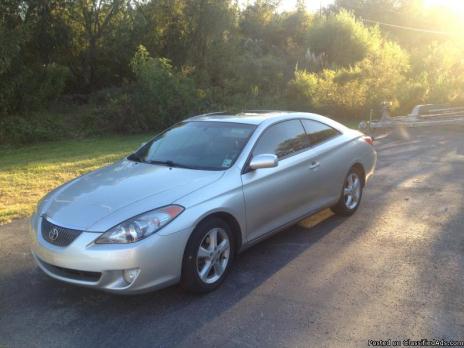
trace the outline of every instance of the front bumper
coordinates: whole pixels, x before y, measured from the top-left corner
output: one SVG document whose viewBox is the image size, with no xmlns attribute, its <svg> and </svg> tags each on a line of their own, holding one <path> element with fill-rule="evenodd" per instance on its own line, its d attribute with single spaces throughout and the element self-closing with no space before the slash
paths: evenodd
<svg viewBox="0 0 464 348">
<path fill-rule="evenodd" d="M 183 254 L 184 250 L 192 229 L 188 228 L 176 231 L 174 222 L 165 227 L 173 230 L 172 233 L 155 234 L 135 243 L 127 244 L 95 244 L 94 242 L 102 233 L 82 232 L 70 245 L 63 247 L 53 245 L 44 240 L 41 233 L 41 217 L 33 216 L 31 224 L 32 253 L 39 267 L 49 276 L 68 283 L 90 287 L 112 292 L 124 294 L 137 293 L 162 288 L 176 283 L 180 280 Z M 139 270 L 138 275 L 130 283 L 124 279 L 124 270 Z"/>
</svg>

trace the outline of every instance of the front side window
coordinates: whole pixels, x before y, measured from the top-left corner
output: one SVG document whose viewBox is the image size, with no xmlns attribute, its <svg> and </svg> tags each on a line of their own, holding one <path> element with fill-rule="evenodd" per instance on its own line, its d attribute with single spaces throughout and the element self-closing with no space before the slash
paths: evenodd
<svg viewBox="0 0 464 348">
<path fill-rule="evenodd" d="M 254 156 L 261 154 L 274 154 L 281 158 L 292 154 L 310 146 L 307 137 L 307 136 L 301 123 L 299 120 L 291 120 L 287 121 L 281 122 L 271 126 L 263 132 L 253 152 Z"/>
<path fill-rule="evenodd" d="M 309 137 L 310 142 L 312 146 L 316 145 L 336 136 L 336 135 L 341 134 L 337 130 L 323 123 L 311 120 L 303 119 L 302 122 L 305 129 Z"/>
<path fill-rule="evenodd" d="M 128 157 L 128 159 L 147 163 L 195 169 L 214 170 L 224 170 L 232 166 L 250 137 L 256 127 L 253 125 L 228 122 L 202 121 L 192 121 L 177 124 L 152 140 L 135 153 Z"/>
</svg>

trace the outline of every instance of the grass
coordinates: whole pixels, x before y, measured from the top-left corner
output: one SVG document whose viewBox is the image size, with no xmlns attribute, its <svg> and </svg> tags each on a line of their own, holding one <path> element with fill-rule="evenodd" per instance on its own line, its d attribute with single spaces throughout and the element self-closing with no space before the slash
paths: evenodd
<svg viewBox="0 0 464 348">
<path fill-rule="evenodd" d="M 47 143 L 23 147 L 17 149 L 9 148 L 0 148 L 0 224 L 7 223 L 16 218 L 29 216 L 35 208 L 37 201 L 52 189 L 75 177 L 113 162 L 133 151 L 143 142 L 150 138 L 150 135 L 139 135 L 135 136 L 114 136 L 81 140 L 72 140 Z"/>
</svg>

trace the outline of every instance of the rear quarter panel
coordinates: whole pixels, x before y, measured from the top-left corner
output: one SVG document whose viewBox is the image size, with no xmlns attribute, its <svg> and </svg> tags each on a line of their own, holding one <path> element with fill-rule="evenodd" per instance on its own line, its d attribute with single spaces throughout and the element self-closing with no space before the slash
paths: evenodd
<svg viewBox="0 0 464 348">
<path fill-rule="evenodd" d="M 365 172 L 366 178 L 366 183 L 371 176 L 372 176 L 374 172 L 377 159 L 377 155 L 375 150 L 373 146 L 365 142 L 362 138 L 364 134 L 356 130 L 348 129 L 346 136 L 350 139 L 347 144 L 347 148 L 351 149 L 350 150 L 351 156 L 351 161 L 347 170 L 357 163 L 361 164 Z"/>
<path fill-rule="evenodd" d="M 376 158 L 376 154 L 372 146 L 363 141 L 361 137 L 361 133 L 356 131 L 347 129 L 343 134 L 321 146 L 319 150 L 321 153 L 321 164 L 326 168 L 327 185 L 331 186 L 324 188 L 329 192 L 330 200 L 329 204 L 337 201 L 341 193 L 346 175 L 352 166 L 358 163 L 362 165 L 367 175 L 372 175 L 375 166 Z"/>
</svg>

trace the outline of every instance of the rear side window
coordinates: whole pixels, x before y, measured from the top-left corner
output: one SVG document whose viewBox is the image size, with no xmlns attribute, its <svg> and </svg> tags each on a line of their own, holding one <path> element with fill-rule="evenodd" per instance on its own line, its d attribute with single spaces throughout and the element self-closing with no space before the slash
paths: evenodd
<svg viewBox="0 0 464 348">
<path fill-rule="evenodd" d="M 275 124 L 266 129 L 258 141 L 257 145 L 253 151 L 253 155 L 266 154 L 275 154 L 280 158 L 288 156 L 310 146 L 307 137 L 307 136 L 301 123 L 299 120 L 290 120 Z"/>
<path fill-rule="evenodd" d="M 311 145 L 312 146 L 316 145 L 332 138 L 340 134 L 340 132 L 333 128 L 323 123 L 311 120 L 304 119 L 302 122 L 304 127 L 306 131 L 309 136 L 309 140 Z"/>
</svg>

